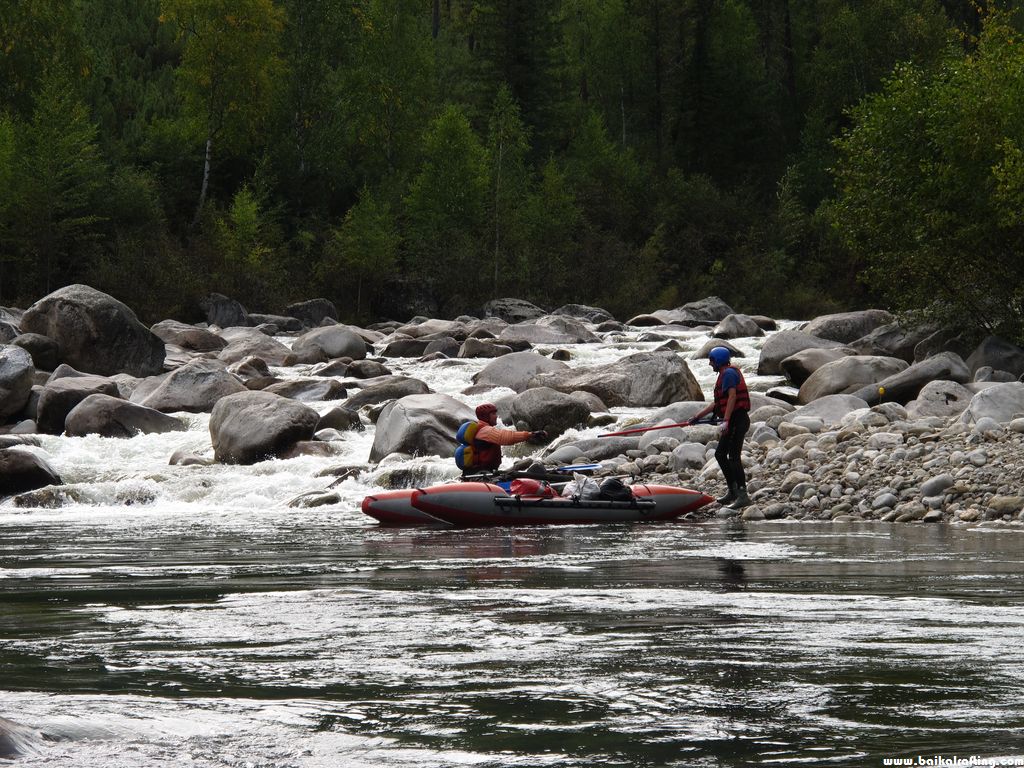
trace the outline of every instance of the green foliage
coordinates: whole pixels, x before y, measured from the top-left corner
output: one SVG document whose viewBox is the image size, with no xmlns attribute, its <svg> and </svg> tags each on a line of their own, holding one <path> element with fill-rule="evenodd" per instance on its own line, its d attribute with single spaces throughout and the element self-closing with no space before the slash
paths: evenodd
<svg viewBox="0 0 1024 768">
<path fill-rule="evenodd" d="M 96 142 L 97 130 L 90 120 L 85 106 L 62 75 L 55 74 L 45 79 L 36 98 L 31 121 L 23 125 L 17 137 L 16 156 L 13 165 L 13 205 L 9 208 L 10 230 L 26 269 L 21 281 L 21 289 L 50 290 L 58 284 L 88 273 L 89 260 L 94 253 L 102 218 L 99 214 L 100 195 L 106 170 Z"/>
<path fill-rule="evenodd" d="M 449 106 L 429 125 L 424 138 L 424 159 L 419 171 L 412 181 L 405 202 L 408 217 L 407 264 L 419 290 L 442 312 L 466 311 L 482 304 L 481 297 L 486 293 L 485 264 L 480 257 L 484 233 L 486 202 L 489 188 L 486 151 L 461 110 Z"/>
<path fill-rule="evenodd" d="M 334 231 L 324 250 L 324 257 L 317 269 L 317 277 L 321 284 L 330 287 L 332 295 L 350 295 L 353 281 L 355 289 L 355 303 L 353 311 L 345 313 L 355 320 L 361 320 L 369 316 L 375 303 L 387 303 L 383 291 L 396 280 L 400 239 L 396 221 L 387 203 L 379 201 L 368 188 L 363 188 L 357 203 L 350 208 L 341 226 Z"/>
<path fill-rule="evenodd" d="M 851 251 L 866 268 L 866 279 L 899 309 L 927 308 L 933 317 L 1020 337 L 1024 328 L 1024 292 L 1015 277 L 1024 269 L 1024 228 L 1015 207 L 1022 187 L 1019 147 L 1024 140 L 1024 52 L 1016 32 L 999 15 L 986 23 L 978 50 L 965 59 L 953 53 L 934 75 L 910 66 L 898 69 L 882 91 L 866 100 L 854 112 L 854 125 L 838 144 L 842 156 L 837 172 L 840 195 L 830 212 Z"/>
</svg>

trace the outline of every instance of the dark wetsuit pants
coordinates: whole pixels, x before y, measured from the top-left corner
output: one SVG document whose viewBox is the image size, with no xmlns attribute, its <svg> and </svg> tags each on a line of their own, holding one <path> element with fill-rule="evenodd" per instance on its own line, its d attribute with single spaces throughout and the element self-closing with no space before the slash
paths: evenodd
<svg viewBox="0 0 1024 768">
<path fill-rule="evenodd" d="M 715 457 L 723 473 L 728 484 L 745 488 L 746 480 L 741 458 L 742 444 L 750 425 L 749 414 L 746 410 L 735 410 L 730 420 L 727 432 L 721 436 L 715 453 Z"/>
</svg>

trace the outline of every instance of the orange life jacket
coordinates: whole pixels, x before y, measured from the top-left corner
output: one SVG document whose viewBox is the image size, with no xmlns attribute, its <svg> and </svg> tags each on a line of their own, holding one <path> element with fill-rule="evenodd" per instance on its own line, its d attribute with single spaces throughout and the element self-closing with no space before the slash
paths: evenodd
<svg viewBox="0 0 1024 768">
<path fill-rule="evenodd" d="M 734 410 L 750 411 L 750 402 L 749 393 L 742 373 L 737 366 L 723 366 L 720 371 L 714 388 L 715 416 L 724 417 L 728 398 L 728 390 L 723 390 L 722 385 L 725 372 L 729 369 L 735 369 L 740 379 L 735 387 L 736 395 Z"/>
</svg>

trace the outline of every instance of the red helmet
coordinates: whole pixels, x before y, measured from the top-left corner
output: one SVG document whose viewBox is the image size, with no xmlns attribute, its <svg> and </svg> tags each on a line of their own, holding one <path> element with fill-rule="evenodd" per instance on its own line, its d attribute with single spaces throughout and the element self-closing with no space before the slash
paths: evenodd
<svg viewBox="0 0 1024 768">
<path fill-rule="evenodd" d="M 497 409 L 495 405 L 491 403 L 484 403 L 476 407 L 475 411 L 477 419 L 486 420 L 492 413 L 496 413 Z"/>
</svg>

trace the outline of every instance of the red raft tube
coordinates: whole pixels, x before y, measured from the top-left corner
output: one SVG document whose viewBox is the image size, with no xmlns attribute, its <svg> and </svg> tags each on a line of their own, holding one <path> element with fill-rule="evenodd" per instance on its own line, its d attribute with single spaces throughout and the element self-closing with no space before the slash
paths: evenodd
<svg viewBox="0 0 1024 768">
<path fill-rule="evenodd" d="M 460 526 L 558 525 L 658 521 L 672 520 L 711 503 L 714 499 L 703 492 L 669 486 L 640 484 L 632 486 L 633 498 L 627 501 L 589 500 L 562 497 L 546 498 L 510 495 L 497 485 L 480 482 L 463 482 L 413 490 L 410 499 L 412 507 L 433 519 Z"/>
</svg>

